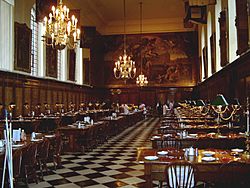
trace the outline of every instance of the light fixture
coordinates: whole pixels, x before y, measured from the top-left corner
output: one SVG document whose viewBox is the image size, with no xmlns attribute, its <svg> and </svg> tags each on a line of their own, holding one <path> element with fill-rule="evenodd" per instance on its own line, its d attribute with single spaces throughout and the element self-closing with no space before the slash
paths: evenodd
<svg viewBox="0 0 250 188">
<path fill-rule="evenodd" d="M 125 0 L 123 1 L 124 7 L 124 50 L 123 55 L 119 57 L 119 60 L 115 62 L 115 66 L 113 70 L 114 71 L 114 75 L 116 79 L 131 79 L 135 78 L 136 72 L 135 62 L 133 61 L 129 55 L 127 55 L 126 50 L 126 31 L 125 27 L 126 23 L 126 13 Z"/>
<path fill-rule="evenodd" d="M 49 14 L 49 18 L 45 17 L 44 20 L 44 31 L 43 40 L 46 45 L 51 46 L 55 49 L 59 50 L 63 50 L 66 46 L 71 49 L 72 49 L 76 48 L 77 44 L 80 39 L 80 29 L 77 29 L 77 24 L 78 20 L 77 19 L 73 14 L 71 18 L 69 18 L 69 9 L 65 5 L 63 6 L 62 0 L 60 0 L 59 4 L 56 8 L 52 5 L 52 13 Z"/>
<path fill-rule="evenodd" d="M 148 83 L 147 77 L 143 75 L 145 74 L 142 73 L 142 52 L 140 52 L 140 68 L 141 72 L 140 74 L 136 79 L 136 83 L 137 85 L 142 87 L 143 86 L 147 85 Z M 140 27 L 141 41 L 141 45 L 142 43 L 142 2 L 140 2 Z"/>
</svg>

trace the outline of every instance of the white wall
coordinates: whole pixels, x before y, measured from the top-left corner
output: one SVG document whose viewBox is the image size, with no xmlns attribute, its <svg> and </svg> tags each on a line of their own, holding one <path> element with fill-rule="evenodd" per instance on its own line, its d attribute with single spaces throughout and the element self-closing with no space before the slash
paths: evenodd
<svg viewBox="0 0 250 188">
<path fill-rule="evenodd" d="M 14 66 L 14 25 L 12 21 L 13 19 L 14 1 L 10 0 L 0 0 L 0 69 L 10 71 L 12 71 Z"/>
</svg>

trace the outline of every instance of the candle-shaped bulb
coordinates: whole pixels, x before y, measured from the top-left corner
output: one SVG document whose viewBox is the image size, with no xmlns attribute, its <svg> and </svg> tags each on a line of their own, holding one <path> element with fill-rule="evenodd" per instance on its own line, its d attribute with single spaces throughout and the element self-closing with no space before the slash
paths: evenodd
<svg viewBox="0 0 250 188">
<path fill-rule="evenodd" d="M 74 41 L 75 43 L 76 40 L 76 32 L 73 33 Z"/>
<path fill-rule="evenodd" d="M 75 16 L 73 14 L 71 20 L 72 18 L 72 24 L 74 25 Z"/>
<path fill-rule="evenodd" d="M 52 6 L 52 11 L 54 15 L 55 10 L 55 6 Z"/>
<path fill-rule="evenodd" d="M 67 17 L 68 19 L 69 12 L 69 8 L 67 8 Z"/>
<path fill-rule="evenodd" d="M 76 28 L 77 26 L 78 19 L 76 17 L 75 21 L 74 25 L 75 25 Z"/>
<path fill-rule="evenodd" d="M 80 29 L 77 29 L 77 38 L 80 39 Z"/>
<path fill-rule="evenodd" d="M 46 24 L 48 19 L 47 18 L 45 15 L 44 20 L 45 24 Z"/>
</svg>

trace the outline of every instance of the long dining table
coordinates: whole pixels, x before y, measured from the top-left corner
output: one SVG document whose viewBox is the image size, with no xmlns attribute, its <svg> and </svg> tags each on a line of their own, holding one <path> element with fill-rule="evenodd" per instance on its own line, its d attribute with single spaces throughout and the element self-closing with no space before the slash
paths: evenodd
<svg viewBox="0 0 250 188">
<path fill-rule="evenodd" d="M 146 181 L 146 188 L 152 188 L 152 181 L 155 180 L 161 181 L 165 181 L 165 170 L 166 166 L 172 162 L 183 160 L 188 161 L 192 163 L 197 166 L 198 172 L 196 180 L 204 182 L 215 182 L 218 175 L 218 171 L 220 166 L 231 161 L 236 161 L 240 162 L 245 163 L 249 166 L 249 173 L 250 171 L 250 158 L 240 152 L 244 152 L 240 149 L 236 156 L 236 152 L 232 152 L 231 150 L 224 150 L 214 149 L 210 148 L 205 150 L 204 149 L 198 150 L 198 156 L 189 156 L 185 155 L 184 149 L 166 148 L 159 150 L 146 148 L 142 148 L 138 148 L 137 153 L 137 162 L 144 165 L 144 173 Z M 214 154 L 212 160 L 204 156 L 205 152 L 213 152 Z M 164 155 L 159 154 L 161 151 L 165 151 Z"/>
<path fill-rule="evenodd" d="M 207 133 L 189 134 L 185 136 L 183 136 L 179 134 L 153 134 L 151 138 L 152 146 L 152 147 L 156 149 L 161 147 L 162 146 L 164 142 L 168 142 L 168 140 L 172 140 L 181 143 L 181 147 L 191 147 L 191 146 L 199 148 L 199 149 L 212 147 L 218 149 L 230 149 L 238 147 L 239 148 L 245 148 L 245 144 L 246 138 L 245 133 L 232 133 L 218 134 L 214 132 L 210 132 L 212 133 Z"/>
<path fill-rule="evenodd" d="M 101 132 L 103 137 L 104 135 L 106 138 L 107 133 L 106 132 L 108 124 L 108 122 L 102 121 L 97 121 L 99 122 L 94 122 L 93 125 L 84 123 L 85 122 L 80 123 L 80 125 L 76 124 L 69 125 L 61 127 L 60 126 L 57 130 L 61 136 L 62 134 L 64 139 L 64 144 L 63 151 L 66 152 L 80 152 L 82 151 L 81 140 L 84 138 L 89 137 L 90 139 L 91 140 L 96 142 L 99 134 Z"/>
</svg>

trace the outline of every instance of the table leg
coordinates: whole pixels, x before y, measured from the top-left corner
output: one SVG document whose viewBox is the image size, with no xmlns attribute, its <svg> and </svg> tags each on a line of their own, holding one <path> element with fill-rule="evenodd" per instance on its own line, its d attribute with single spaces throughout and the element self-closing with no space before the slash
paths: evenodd
<svg viewBox="0 0 250 188">
<path fill-rule="evenodd" d="M 144 164 L 144 172 L 146 183 L 146 187 L 148 188 L 152 188 L 153 187 L 152 184 L 152 174 L 151 176 L 152 172 L 152 165 L 150 164 Z"/>
</svg>

